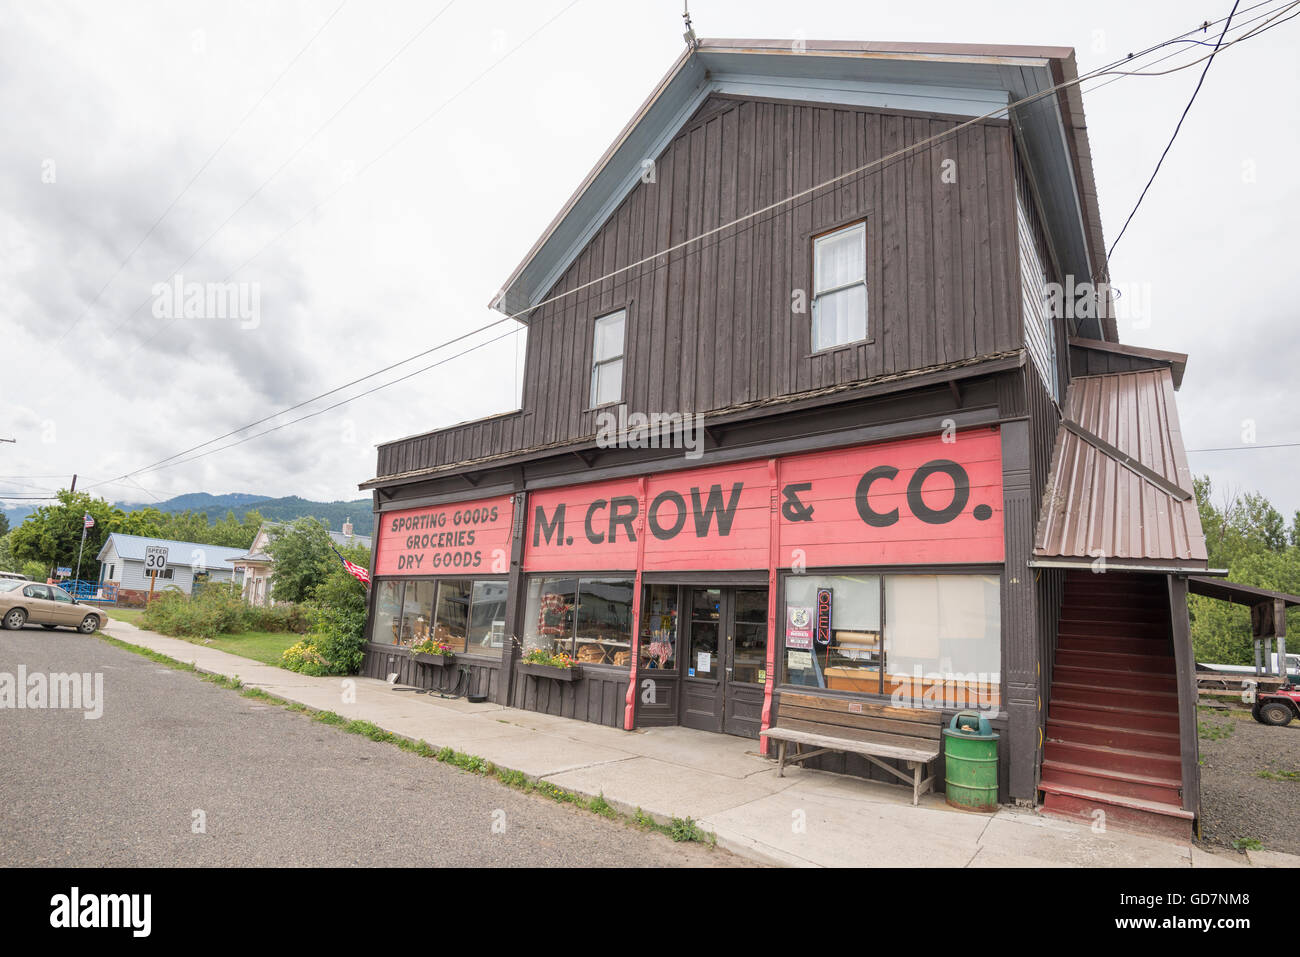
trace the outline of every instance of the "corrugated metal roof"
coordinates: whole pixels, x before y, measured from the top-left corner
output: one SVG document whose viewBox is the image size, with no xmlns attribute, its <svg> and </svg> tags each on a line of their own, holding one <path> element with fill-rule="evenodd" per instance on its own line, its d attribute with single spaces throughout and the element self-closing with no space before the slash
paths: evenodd
<svg viewBox="0 0 1300 957">
<path fill-rule="evenodd" d="M 1088 562 L 1103 556 L 1107 563 L 1128 563 L 1206 568 L 1207 554 L 1177 412 L 1171 373 L 1167 367 L 1133 372 L 1078 377 L 1072 380 L 1057 435 L 1033 550 L 1037 558 L 1075 559 Z"/>
<path fill-rule="evenodd" d="M 231 562 L 246 552 L 242 549 L 171 540 L 166 540 L 115 533 L 111 533 L 96 557 L 100 561 L 111 542 L 118 557 L 123 560 L 144 561 L 146 546 L 163 546 L 168 548 L 168 564 L 188 567 L 199 562 L 200 554 L 203 567 L 233 570 Z"/>
</svg>

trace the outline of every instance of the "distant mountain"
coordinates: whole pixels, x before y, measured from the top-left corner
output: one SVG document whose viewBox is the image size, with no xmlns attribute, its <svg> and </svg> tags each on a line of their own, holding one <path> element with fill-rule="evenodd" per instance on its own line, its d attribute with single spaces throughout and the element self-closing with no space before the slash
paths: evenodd
<svg viewBox="0 0 1300 957">
<path fill-rule="evenodd" d="M 182 512 L 186 511 L 205 512 L 212 518 L 222 518 L 227 511 L 233 509 L 237 510 L 252 503 L 266 500 L 266 496 L 249 493 L 233 493 L 222 495 L 199 492 L 180 495 L 160 503 L 137 503 L 129 504 L 121 503 L 117 505 L 127 511 L 151 506 L 166 512 Z"/>
<path fill-rule="evenodd" d="M 351 520 L 356 534 L 370 536 L 373 530 L 372 498 L 364 498 L 356 500 L 325 503 L 306 500 L 296 496 L 259 500 L 234 510 L 240 518 L 246 511 L 258 511 L 266 520 L 287 521 L 306 516 L 314 517 L 327 524 L 331 530 L 339 531 L 345 522 Z"/>
<path fill-rule="evenodd" d="M 7 519 L 11 527 L 15 527 L 21 524 L 26 518 L 26 517 L 34 512 L 38 506 L 16 505 L 3 507 L 3 513 Z"/>
<path fill-rule="evenodd" d="M 258 511 L 266 520 L 289 521 L 302 517 L 314 517 L 327 524 L 330 529 L 338 531 L 349 518 L 357 534 L 370 536 L 373 530 L 372 499 L 366 498 L 348 501 L 318 502 L 295 496 L 272 498 L 250 493 L 233 493 L 221 495 L 200 492 L 183 494 L 161 502 L 135 503 L 114 503 L 116 507 L 128 512 L 151 507 L 170 514 L 188 511 L 206 513 L 210 522 L 219 520 L 232 510 L 240 520 L 248 511 Z M 17 527 L 37 506 L 16 505 L 3 509 L 11 527 Z"/>
</svg>

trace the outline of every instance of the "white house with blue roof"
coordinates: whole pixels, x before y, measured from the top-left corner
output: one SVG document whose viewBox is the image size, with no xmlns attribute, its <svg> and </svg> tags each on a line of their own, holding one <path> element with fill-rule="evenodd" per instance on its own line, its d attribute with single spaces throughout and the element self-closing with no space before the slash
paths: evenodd
<svg viewBox="0 0 1300 957">
<path fill-rule="evenodd" d="M 110 534 L 96 557 L 101 564 L 100 584 L 116 583 L 120 601 L 130 601 L 132 591 L 146 596 L 150 589 L 150 581 L 144 566 L 147 546 L 162 546 L 168 548 L 167 567 L 158 577 L 154 587 L 155 594 L 171 588 L 190 595 L 196 582 L 231 582 L 234 577 L 234 560 L 246 552 L 242 549 L 114 533 Z"/>
</svg>

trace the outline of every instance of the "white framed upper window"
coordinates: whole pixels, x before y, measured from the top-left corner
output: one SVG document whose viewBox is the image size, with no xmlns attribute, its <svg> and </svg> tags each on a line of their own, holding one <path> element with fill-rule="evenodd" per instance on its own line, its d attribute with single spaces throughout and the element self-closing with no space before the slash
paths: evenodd
<svg viewBox="0 0 1300 957">
<path fill-rule="evenodd" d="M 594 325 L 590 396 L 590 407 L 596 407 L 617 402 L 622 399 L 626 310 L 621 310 L 595 319 Z"/>
<path fill-rule="evenodd" d="M 866 223 L 859 222 L 816 237 L 813 241 L 813 265 L 812 348 L 814 352 L 865 339 L 868 335 L 868 301 L 866 275 Z"/>
</svg>

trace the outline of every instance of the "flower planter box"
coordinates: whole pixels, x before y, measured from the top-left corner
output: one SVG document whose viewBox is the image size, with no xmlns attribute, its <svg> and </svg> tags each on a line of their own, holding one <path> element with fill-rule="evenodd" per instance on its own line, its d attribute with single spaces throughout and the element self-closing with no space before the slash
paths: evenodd
<svg viewBox="0 0 1300 957">
<path fill-rule="evenodd" d="M 411 658 L 418 663 L 438 667 L 447 667 L 454 659 L 454 655 L 450 655 L 446 656 L 422 653 L 412 653 Z"/>
<path fill-rule="evenodd" d="M 560 681 L 575 681 L 581 678 L 582 674 L 581 666 L 577 665 L 566 668 L 549 665 L 526 663 L 521 662 L 518 666 L 520 673 L 545 678 L 549 678 Z"/>
</svg>

